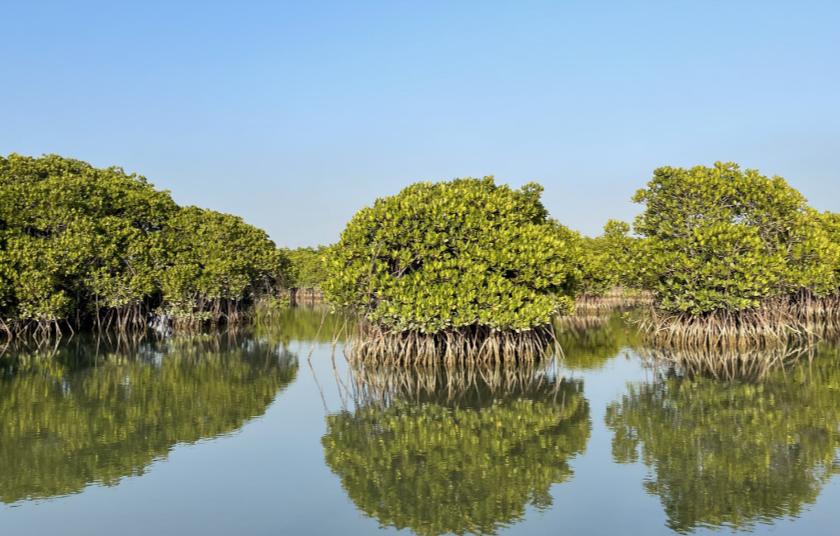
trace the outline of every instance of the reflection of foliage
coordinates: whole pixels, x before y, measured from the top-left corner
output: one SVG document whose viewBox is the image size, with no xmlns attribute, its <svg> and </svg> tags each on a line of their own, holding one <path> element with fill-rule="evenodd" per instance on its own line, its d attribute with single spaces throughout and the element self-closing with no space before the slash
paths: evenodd
<svg viewBox="0 0 840 536">
<path fill-rule="evenodd" d="M 789 371 L 778 371 L 759 384 L 741 382 L 725 383 L 702 377 L 689 379 L 672 375 L 655 383 L 632 386 L 621 402 L 612 404 L 607 411 L 606 423 L 614 431 L 613 452 L 618 462 L 634 462 L 640 446 L 642 459 L 654 472 L 646 486 L 649 492 L 660 496 L 672 528 L 683 533 L 704 525 L 742 527 L 788 515 L 796 515 L 805 504 L 812 503 L 829 477 L 840 469 L 836 455 L 840 442 L 840 372 L 837 357 L 821 355 L 813 362 Z"/>
<path fill-rule="evenodd" d="M 279 308 L 273 310 L 268 321 L 256 323 L 252 329 L 254 334 L 257 338 L 286 343 L 293 341 L 327 343 L 337 339 L 342 340 L 346 337 L 353 324 L 353 318 L 348 315 L 334 313 L 325 307 L 311 307 L 300 306 Z"/>
<path fill-rule="evenodd" d="M 606 316 L 568 317 L 560 318 L 556 323 L 558 342 L 564 353 L 564 365 L 570 369 L 577 370 L 590 370 L 599 369 L 624 348 L 635 348 L 639 343 L 636 330 L 628 328 L 624 319 L 619 315 Z"/>
<path fill-rule="evenodd" d="M 93 482 L 114 486 L 122 477 L 141 474 L 149 463 L 167 455 L 175 443 L 190 442 L 235 431 L 250 419 L 264 412 L 279 390 L 294 379 L 298 368 L 294 356 L 271 349 L 248 343 L 232 347 L 209 337 L 204 340 L 175 340 L 159 347 L 145 343 L 133 357 L 115 352 L 108 353 L 93 367 L 79 369 L 66 365 L 84 348 L 70 347 L 54 359 L 40 359 L 32 355 L 19 356 L 20 365 L 6 363 L 0 384 L 0 501 L 8 503 L 26 499 L 43 498 L 77 492 Z M 87 346 L 88 357 L 94 352 Z"/>
<path fill-rule="evenodd" d="M 360 407 L 353 413 L 345 412 L 328 417 L 328 430 L 322 441 L 327 463 L 341 478 L 344 488 L 359 508 L 385 526 L 409 528 L 419 534 L 466 533 L 493 533 L 500 526 L 521 519 L 527 504 L 543 509 L 551 504 L 549 489 L 552 484 L 567 480 L 572 474 L 567 459 L 585 450 L 591 427 L 588 405 L 582 394 L 582 382 L 563 381 L 557 384 L 553 397 L 542 399 L 520 398 L 488 401 L 483 408 L 447 406 L 435 403 L 416 404 L 398 400 L 387 406 L 373 404 Z"/>
</svg>

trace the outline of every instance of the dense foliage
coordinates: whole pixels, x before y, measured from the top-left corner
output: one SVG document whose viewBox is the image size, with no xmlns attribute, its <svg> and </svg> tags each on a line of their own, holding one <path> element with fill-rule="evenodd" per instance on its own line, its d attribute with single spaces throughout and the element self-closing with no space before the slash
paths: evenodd
<svg viewBox="0 0 840 536">
<path fill-rule="evenodd" d="M 132 357 L 120 350 L 98 357 L 95 367 L 78 366 L 75 355 L 93 356 L 96 346 L 62 346 L 60 354 L 46 359 L 25 355 L 6 357 L 0 372 L 0 489 L 0 501 L 7 503 L 36 498 L 46 498 L 78 492 L 90 484 L 116 485 L 123 477 L 142 474 L 151 462 L 166 456 L 177 443 L 189 443 L 237 430 L 247 421 L 263 413 L 279 391 L 294 380 L 298 366 L 295 357 L 285 353 L 280 360 L 271 345 L 219 345 L 214 337 L 202 342 L 192 337 L 146 347 Z M 144 352 L 159 356 L 161 363 L 141 359 Z"/>
<path fill-rule="evenodd" d="M 301 289 L 310 288 L 320 288 L 327 275 L 326 257 L 328 248 L 320 246 L 315 248 L 307 247 L 285 250 L 285 254 L 289 261 L 290 265 L 290 277 L 289 284 L 290 288 L 297 288 Z"/>
<path fill-rule="evenodd" d="M 34 322 L 38 323 L 108 317 L 143 322 L 143 312 L 159 305 L 165 312 L 177 314 L 203 314 L 225 301 L 237 304 L 270 285 L 284 270 L 283 256 L 264 233 L 232 216 L 194 208 L 178 208 L 167 192 L 157 191 L 141 176 L 127 174 L 119 168 L 99 169 L 83 162 L 53 155 L 36 158 L 13 155 L 0 158 L 0 319 L 6 324 Z"/>
<path fill-rule="evenodd" d="M 645 210 L 636 220 L 635 231 L 646 239 L 637 267 L 647 286 L 656 293 L 660 307 L 664 310 L 695 315 L 715 311 L 738 311 L 755 308 L 767 299 L 788 296 L 800 291 L 824 295 L 838 288 L 834 272 L 840 250 L 840 246 L 830 240 L 815 211 L 809 208 L 803 196 L 779 177 L 768 178 L 753 170 L 742 170 L 733 163 L 718 163 L 711 167 L 700 166 L 689 169 L 666 167 L 657 169 L 647 187 L 636 194 L 634 200 L 645 205 Z"/>
<path fill-rule="evenodd" d="M 767 521 L 786 515 L 796 516 L 806 504 L 813 503 L 826 481 L 840 470 L 837 454 L 840 443 L 840 373 L 837 356 L 820 355 L 812 362 L 790 371 L 778 371 L 758 384 L 739 382 L 724 384 L 709 378 L 667 377 L 656 382 L 631 386 L 622 400 L 609 406 L 605 422 L 614 431 L 613 450 L 617 462 L 628 463 L 640 459 L 653 471 L 646 490 L 661 497 L 671 528 L 684 533 L 702 526 L 748 527 L 757 521 Z"/>
<path fill-rule="evenodd" d="M 193 315 L 195 311 L 219 314 L 223 305 L 237 310 L 239 302 L 259 294 L 268 294 L 287 269 L 288 262 L 281 251 L 277 250 L 265 232 L 246 223 L 239 217 L 193 207 L 180 209 L 168 222 L 164 234 L 164 241 L 168 260 L 166 268 L 161 275 L 161 289 L 168 312 L 177 315 Z"/>
<path fill-rule="evenodd" d="M 322 439 L 327 464 L 340 477 L 344 488 L 357 507 L 384 526 L 407 528 L 419 535 L 458 534 L 492 534 L 500 527 L 521 519 L 528 505 L 543 509 L 551 505 L 550 487 L 571 478 L 570 458 L 585 450 L 591 427 L 588 404 L 582 394 L 582 383 L 563 381 L 552 396 L 501 400 L 485 399 L 482 407 L 453 407 L 433 402 L 420 404 L 398 400 L 391 406 L 365 405 L 353 413 L 345 412 L 327 417 L 327 433 Z"/>
<path fill-rule="evenodd" d="M 836 245 L 840 245 L 840 213 L 835 213 L 827 212 L 820 215 L 823 228 L 828 235 L 830 241 Z M 838 256 L 834 265 L 835 275 L 835 280 L 834 284 L 835 292 L 840 293 L 840 256 Z"/>
<path fill-rule="evenodd" d="M 332 303 L 360 311 L 370 322 L 398 331 L 413 330 L 429 333 L 472 326 L 483 326 L 498 329 L 524 330 L 549 324 L 552 315 L 570 310 L 579 276 L 580 241 L 577 234 L 548 219 L 540 198 L 542 187 L 532 183 L 518 190 L 496 185 L 491 177 L 480 179 L 459 179 L 448 182 L 413 184 L 394 196 L 378 199 L 373 206 L 361 210 L 352 219 L 331 251 L 324 291 Z"/>
<path fill-rule="evenodd" d="M 626 223 L 616 220 L 609 220 L 605 226 L 603 234 L 595 238 L 583 237 L 582 275 L 580 292 L 585 295 L 592 296 L 602 296 L 617 287 L 636 288 L 638 284 L 634 261 L 638 253 L 638 239 L 630 236 L 630 226 Z"/>
</svg>

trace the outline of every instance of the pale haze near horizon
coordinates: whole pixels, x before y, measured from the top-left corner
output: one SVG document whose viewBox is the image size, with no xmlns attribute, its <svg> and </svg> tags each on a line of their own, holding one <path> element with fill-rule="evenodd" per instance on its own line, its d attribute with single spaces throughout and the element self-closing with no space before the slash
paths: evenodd
<svg viewBox="0 0 840 536">
<path fill-rule="evenodd" d="M 144 175 L 159 188 L 171 190 L 176 201 L 236 214 L 267 231 L 281 247 L 332 243 L 356 210 L 415 181 L 489 175 L 514 186 L 535 180 L 545 187 L 544 202 L 555 219 L 594 236 L 610 217 L 630 221 L 640 209 L 629 200 L 660 165 L 687 166 L 730 160 L 788 180 L 819 210 L 840 211 L 840 6 L 831 2 L 644 3 L 536 2 L 352 2 L 143 4 L 13 2 L 3 5 L 4 23 L 0 38 L 0 154 L 59 154 Z"/>
</svg>

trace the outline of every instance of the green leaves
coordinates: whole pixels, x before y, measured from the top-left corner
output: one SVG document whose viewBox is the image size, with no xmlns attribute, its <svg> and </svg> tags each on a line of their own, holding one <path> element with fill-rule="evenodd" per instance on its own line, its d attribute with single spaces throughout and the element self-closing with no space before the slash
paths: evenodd
<svg viewBox="0 0 840 536">
<path fill-rule="evenodd" d="M 185 207 L 170 219 L 162 235 L 167 257 L 166 267 L 162 272 L 160 282 L 164 305 L 168 312 L 177 316 L 189 316 L 205 309 L 207 304 L 225 301 L 234 303 L 250 299 L 255 295 L 273 287 L 275 281 L 281 277 L 288 264 L 284 254 L 276 248 L 265 232 L 247 224 L 239 217 L 194 207 Z"/>
<path fill-rule="evenodd" d="M 571 299 L 580 278 L 581 243 L 577 234 L 550 220 L 539 199 L 542 188 L 532 183 L 520 190 L 496 185 L 491 176 L 480 179 L 469 178 L 437 183 L 419 183 L 408 187 L 395 196 L 378 199 L 373 206 L 360 210 L 347 226 L 339 242 L 328 251 L 327 278 L 322 287 L 331 303 L 359 310 L 373 323 L 397 330 L 418 330 L 425 333 L 434 333 L 453 328 L 478 325 L 499 329 L 525 330 L 548 324 L 555 313 L 571 310 Z"/>
<path fill-rule="evenodd" d="M 638 191 L 633 200 L 646 205 L 645 210 L 636 220 L 635 229 L 644 239 L 638 246 L 635 265 L 643 286 L 655 292 L 661 309 L 675 312 L 698 314 L 721 310 L 738 311 L 757 307 L 761 301 L 806 290 L 820 296 L 836 291 L 839 285 L 836 271 L 840 246 L 836 238 L 832 241 L 818 215 L 807 206 L 806 200 L 780 177 L 767 178 L 752 170 L 742 171 L 735 163 L 716 163 L 714 167 L 696 167 L 689 169 L 665 167 L 657 169 L 646 189 Z"/>
<path fill-rule="evenodd" d="M 316 248 L 306 247 L 283 250 L 290 264 L 289 276 L 289 280 L 283 283 L 290 288 L 319 288 L 326 277 L 327 270 L 326 259 L 327 248 L 322 245 Z"/>
<path fill-rule="evenodd" d="M 115 310 L 162 305 L 169 311 L 191 311 L 202 302 L 223 299 L 239 302 L 272 285 L 289 268 L 284 256 L 263 232 L 232 216 L 194 208 L 180 209 L 167 192 L 157 191 L 143 177 L 127 174 L 119 168 L 98 169 L 79 161 L 52 155 L 34 158 L 13 155 L 0 159 L 0 319 L 45 322 L 98 313 L 102 310 Z"/>
<path fill-rule="evenodd" d="M 592 296 L 601 296 L 617 287 L 633 288 L 638 286 L 638 274 L 636 273 L 634 261 L 638 254 L 638 239 L 629 236 L 630 227 L 627 223 L 615 220 L 609 220 L 605 226 L 603 235 L 595 238 L 584 238 L 583 243 L 581 293 Z"/>
</svg>

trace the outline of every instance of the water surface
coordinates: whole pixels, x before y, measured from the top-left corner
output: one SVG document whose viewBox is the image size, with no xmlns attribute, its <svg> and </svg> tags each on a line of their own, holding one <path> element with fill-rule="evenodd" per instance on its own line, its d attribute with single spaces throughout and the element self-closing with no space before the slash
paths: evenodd
<svg viewBox="0 0 840 536">
<path fill-rule="evenodd" d="M 78 337 L 57 347 L 8 351 L 0 362 L 0 534 L 370 534 L 374 533 L 653 534 L 728 532 L 788 534 L 833 534 L 840 519 L 840 349 L 824 344 L 811 360 L 757 381 L 725 382 L 643 365 L 636 337 L 618 318 L 588 322 L 560 334 L 566 360 L 512 370 L 404 370 L 350 367 L 331 337 L 343 321 L 309 309 L 293 309 L 269 325 L 233 333 L 143 340 L 107 340 Z"/>
</svg>

